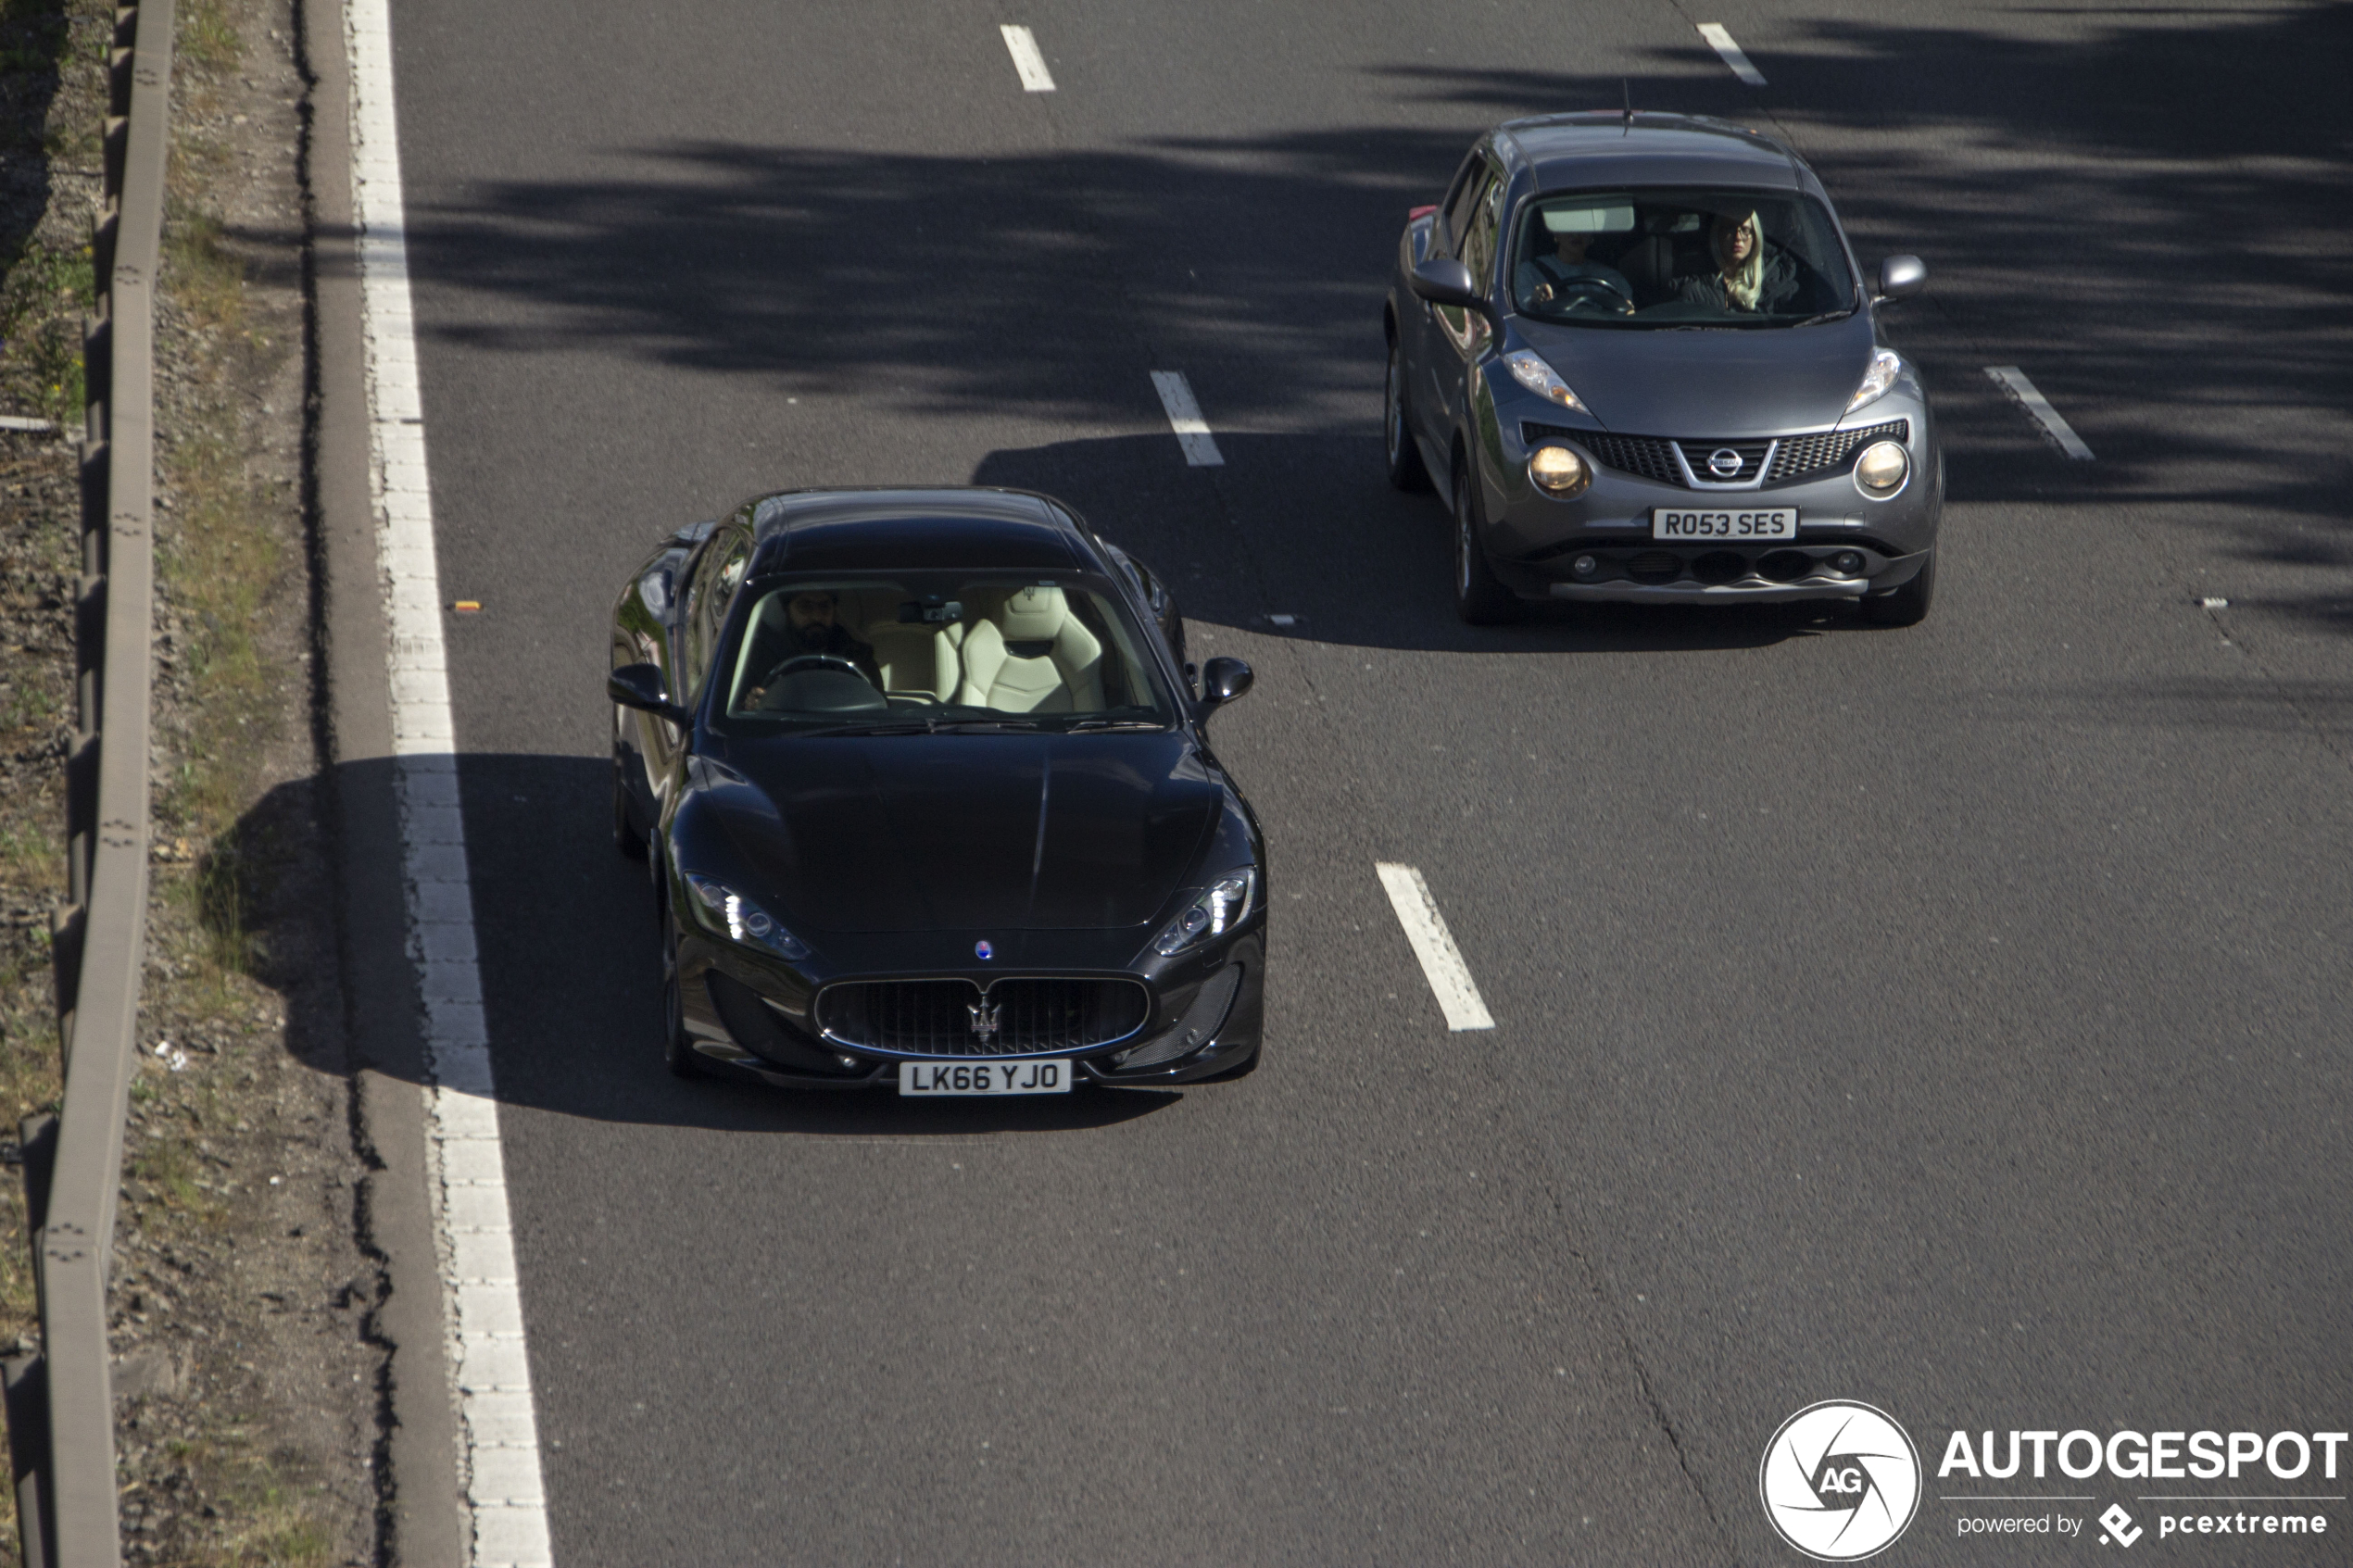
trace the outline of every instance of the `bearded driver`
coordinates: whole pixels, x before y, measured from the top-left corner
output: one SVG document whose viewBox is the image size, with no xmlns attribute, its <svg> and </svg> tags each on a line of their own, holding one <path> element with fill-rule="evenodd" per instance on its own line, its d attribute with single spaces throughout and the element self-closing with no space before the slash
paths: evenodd
<svg viewBox="0 0 2353 1568">
<path fill-rule="evenodd" d="M 786 651 L 759 684 L 744 692 L 742 705 L 748 708 L 760 705 L 767 688 L 793 660 L 825 655 L 846 662 L 879 688 L 873 650 L 837 622 L 837 597 L 829 590 L 814 589 L 793 594 L 786 602 Z"/>
</svg>

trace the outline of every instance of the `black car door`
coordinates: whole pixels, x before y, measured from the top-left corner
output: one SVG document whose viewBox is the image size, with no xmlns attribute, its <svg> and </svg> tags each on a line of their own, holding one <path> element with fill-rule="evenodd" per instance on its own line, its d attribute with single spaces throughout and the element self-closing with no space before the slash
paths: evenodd
<svg viewBox="0 0 2353 1568">
<path fill-rule="evenodd" d="M 699 696 L 736 589 L 740 586 L 751 552 L 749 531 L 731 522 L 717 529 L 696 559 L 686 589 L 670 619 L 665 682 L 673 701 L 692 709 Z M 658 811 L 666 805 L 687 734 L 667 721 L 648 716 L 644 729 L 648 771 L 660 797 Z"/>
</svg>

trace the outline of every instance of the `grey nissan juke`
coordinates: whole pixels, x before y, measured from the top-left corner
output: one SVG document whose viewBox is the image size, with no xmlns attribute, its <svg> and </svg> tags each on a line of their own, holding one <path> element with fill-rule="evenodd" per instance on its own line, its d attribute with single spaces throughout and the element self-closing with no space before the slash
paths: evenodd
<svg viewBox="0 0 2353 1568">
<path fill-rule="evenodd" d="M 1744 128 L 1698 117 L 1612 111 L 1510 120 L 1479 138 L 1441 203 L 1410 215 L 1387 301 L 1386 445 L 1390 482 L 1406 490 L 1440 485 L 1454 509 L 1456 605 L 1465 621 L 1490 624 L 1535 601 L 1714 603 L 1852 598 L 1876 622 L 1916 624 L 1930 608 L 1944 473 L 1931 410 L 1916 369 L 1881 340 L 1879 309 L 1919 292 L 1926 271 L 1917 257 L 1888 257 L 1868 288 L 1819 180 L 1785 144 Z"/>
</svg>

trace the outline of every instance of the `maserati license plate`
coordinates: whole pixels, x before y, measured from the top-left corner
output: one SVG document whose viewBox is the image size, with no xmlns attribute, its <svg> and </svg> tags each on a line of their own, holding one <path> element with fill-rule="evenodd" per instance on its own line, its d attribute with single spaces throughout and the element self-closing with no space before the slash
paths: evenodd
<svg viewBox="0 0 2353 1568">
<path fill-rule="evenodd" d="M 1064 1059 L 1002 1062 L 901 1062 L 899 1090 L 901 1096 L 932 1096 L 951 1097 L 1055 1094 L 1070 1092 L 1075 1075 L 1072 1063 Z"/>
</svg>

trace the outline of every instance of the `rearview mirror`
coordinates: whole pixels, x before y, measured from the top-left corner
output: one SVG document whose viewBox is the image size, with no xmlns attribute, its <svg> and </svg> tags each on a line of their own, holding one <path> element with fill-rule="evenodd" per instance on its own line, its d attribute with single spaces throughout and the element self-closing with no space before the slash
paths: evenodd
<svg viewBox="0 0 2353 1568">
<path fill-rule="evenodd" d="M 1879 301 L 1892 303 L 1917 295 L 1925 288 L 1926 267 L 1919 256 L 1898 255 L 1885 257 L 1879 267 L 1877 294 Z"/>
<path fill-rule="evenodd" d="M 683 727 L 689 721 L 689 714 L 668 698 L 664 675 L 659 665 L 642 662 L 618 667 L 608 677 L 608 697 L 618 706 L 649 713 Z"/>
<path fill-rule="evenodd" d="M 1232 701 L 1248 692 L 1253 684 L 1254 674 L 1247 662 L 1232 658 L 1216 658 L 1209 660 L 1203 668 L 1202 707 L 1204 712 Z"/>
</svg>

